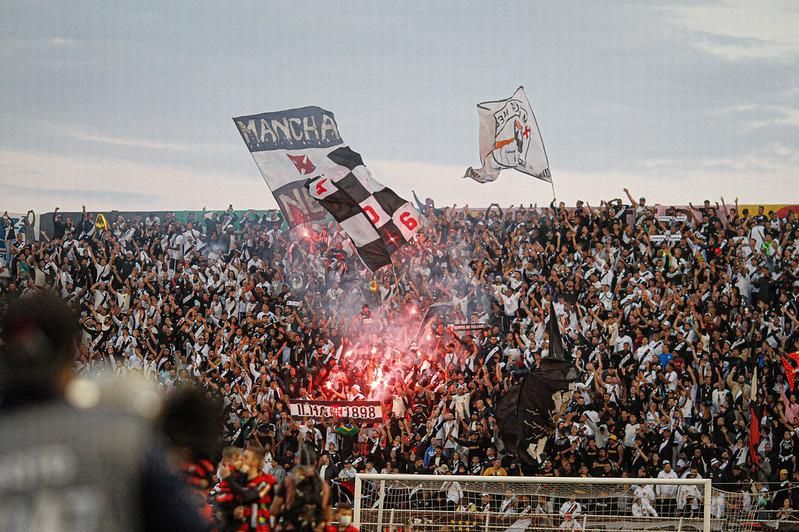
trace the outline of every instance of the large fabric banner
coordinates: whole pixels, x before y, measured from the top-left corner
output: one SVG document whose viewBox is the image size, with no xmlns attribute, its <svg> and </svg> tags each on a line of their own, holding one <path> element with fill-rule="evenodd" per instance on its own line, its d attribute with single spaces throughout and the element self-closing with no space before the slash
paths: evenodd
<svg viewBox="0 0 799 532">
<path fill-rule="evenodd" d="M 479 124 L 479 145 L 482 167 L 478 169 L 468 168 L 464 176 L 482 183 L 496 180 L 501 170 L 511 168 L 548 182 L 552 182 L 548 160 L 536 119 L 526 95 L 523 87 L 519 87 L 512 97 L 502 100 L 478 103 Z"/>
<path fill-rule="evenodd" d="M 515 450 L 525 463 L 531 457 L 537 458 L 543 450 L 543 443 L 555 430 L 555 420 L 561 414 L 555 396 L 569 389 L 569 384 L 577 378 L 578 370 L 569 362 L 546 357 L 542 361 L 540 366 L 522 378 L 521 382 L 513 385 L 509 389 L 497 402 L 496 417 L 502 439 L 507 450 Z"/>
<path fill-rule="evenodd" d="M 521 382 L 513 385 L 497 402 L 496 417 L 501 437 L 507 449 L 515 449 L 522 460 L 528 464 L 530 457 L 538 459 L 543 451 L 545 440 L 555 431 L 555 420 L 561 413 L 563 405 L 561 393 L 569 389 L 569 385 L 577 379 L 579 371 L 569 359 L 563 345 L 553 301 L 550 305 L 550 317 L 547 329 L 550 344 L 548 357 L 544 358 L 539 366 L 522 378 Z"/>
<path fill-rule="evenodd" d="M 374 179 L 359 154 L 345 145 L 331 151 L 327 156 L 328 162 L 324 163 L 327 172 L 318 174 L 306 183 L 311 196 L 325 208 L 341 226 L 353 242 L 362 261 L 372 272 L 391 263 L 391 255 L 415 236 L 421 227 L 420 217 L 410 203 Z"/>
<path fill-rule="evenodd" d="M 744 209 L 747 209 L 750 217 L 757 215 L 759 207 L 764 207 L 764 215 L 768 215 L 772 211 L 776 213 L 779 218 L 784 218 L 788 216 L 789 212 L 794 212 L 799 214 L 799 205 L 793 204 L 738 204 L 738 211 L 740 216 Z M 728 207 L 732 207 L 735 205 L 728 205 Z"/>
<path fill-rule="evenodd" d="M 459 323 L 449 324 L 448 327 L 451 327 L 453 331 L 457 332 L 461 332 L 470 333 L 474 331 L 480 331 L 492 328 L 491 327 L 490 324 L 486 323 L 478 322 L 471 322 L 467 323 Z"/>
<path fill-rule="evenodd" d="M 306 400 L 290 399 L 289 410 L 291 415 L 297 417 L 325 417 L 346 418 L 368 420 L 382 420 L 383 416 L 381 403 L 378 401 L 334 401 Z"/>
<path fill-rule="evenodd" d="M 317 221 L 325 218 L 328 214 L 317 201 L 313 200 L 303 185 L 308 178 L 328 173 L 336 165 L 327 157 L 329 153 L 343 144 L 333 113 L 318 107 L 311 106 L 302 108 L 237 117 L 233 119 L 244 141 L 252 155 L 263 177 L 274 196 L 289 226 L 294 227 L 303 223 Z"/>
</svg>

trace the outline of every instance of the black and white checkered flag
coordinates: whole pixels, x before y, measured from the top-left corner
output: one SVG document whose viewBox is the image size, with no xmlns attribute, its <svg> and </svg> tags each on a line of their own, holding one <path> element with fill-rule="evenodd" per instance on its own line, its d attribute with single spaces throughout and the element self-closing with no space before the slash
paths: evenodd
<svg viewBox="0 0 799 532">
<path fill-rule="evenodd" d="M 354 243 L 363 262 L 372 272 L 391 263 L 391 254 L 414 237 L 420 228 L 420 220 L 418 214 L 409 202 L 398 196 L 395 192 L 376 181 L 364 164 L 360 155 L 345 145 L 330 152 L 327 157 L 337 165 L 327 173 L 311 179 L 306 183 L 311 197 L 317 200 L 338 222 Z"/>
</svg>

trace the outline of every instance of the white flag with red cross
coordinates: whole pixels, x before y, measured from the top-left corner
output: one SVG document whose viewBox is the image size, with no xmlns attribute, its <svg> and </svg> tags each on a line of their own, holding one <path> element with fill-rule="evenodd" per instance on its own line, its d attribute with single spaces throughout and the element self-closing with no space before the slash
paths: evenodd
<svg viewBox="0 0 799 532">
<path fill-rule="evenodd" d="M 478 104 L 480 154 L 482 167 L 477 169 L 469 167 L 464 176 L 482 183 L 495 181 L 502 169 L 514 169 L 542 180 L 552 183 L 548 159 L 537 122 L 523 87 L 519 87 L 510 98 Z"/>
</svg>

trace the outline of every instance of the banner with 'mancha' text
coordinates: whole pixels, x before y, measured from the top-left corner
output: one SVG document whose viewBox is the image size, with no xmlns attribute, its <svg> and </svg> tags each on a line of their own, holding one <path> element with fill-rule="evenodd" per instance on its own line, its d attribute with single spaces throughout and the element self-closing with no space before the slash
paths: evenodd
<svg viewBox="0 0 799 532">
<path fill-rule="evenodd" d="M 343 144 L 333 113 L 319 107 L 311 106 L 300 108 L 236 117 L 233 120 L 290 227 L 327 218 L 327 212 L 317 201 L 311 198 L 304 184 L 310 178 L 328 173 L 331 168 L 339 166 L 327 157 L 330 152 Z"/>
</svg>

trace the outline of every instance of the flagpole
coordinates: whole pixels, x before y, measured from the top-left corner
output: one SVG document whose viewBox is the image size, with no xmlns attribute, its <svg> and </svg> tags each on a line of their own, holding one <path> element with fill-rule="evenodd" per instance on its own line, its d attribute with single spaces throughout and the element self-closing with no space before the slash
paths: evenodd
<svg viewBox="0 0 799 532">
<path fill-rule="evenodd" d="M 556 200 L 556 193 L 554 185 L 554 180 L 550 180 L 550 182 L 553 194 L 553 200 Z"/>
<path fill-rule="evenodd" d="M 397 292 L 398 296 L 401 291 L 401 288 L 399 284 L 395 266 L 392 260 L 392 270 L 394 279 L 394 283 L 397 290 Z"/>
</svg>

